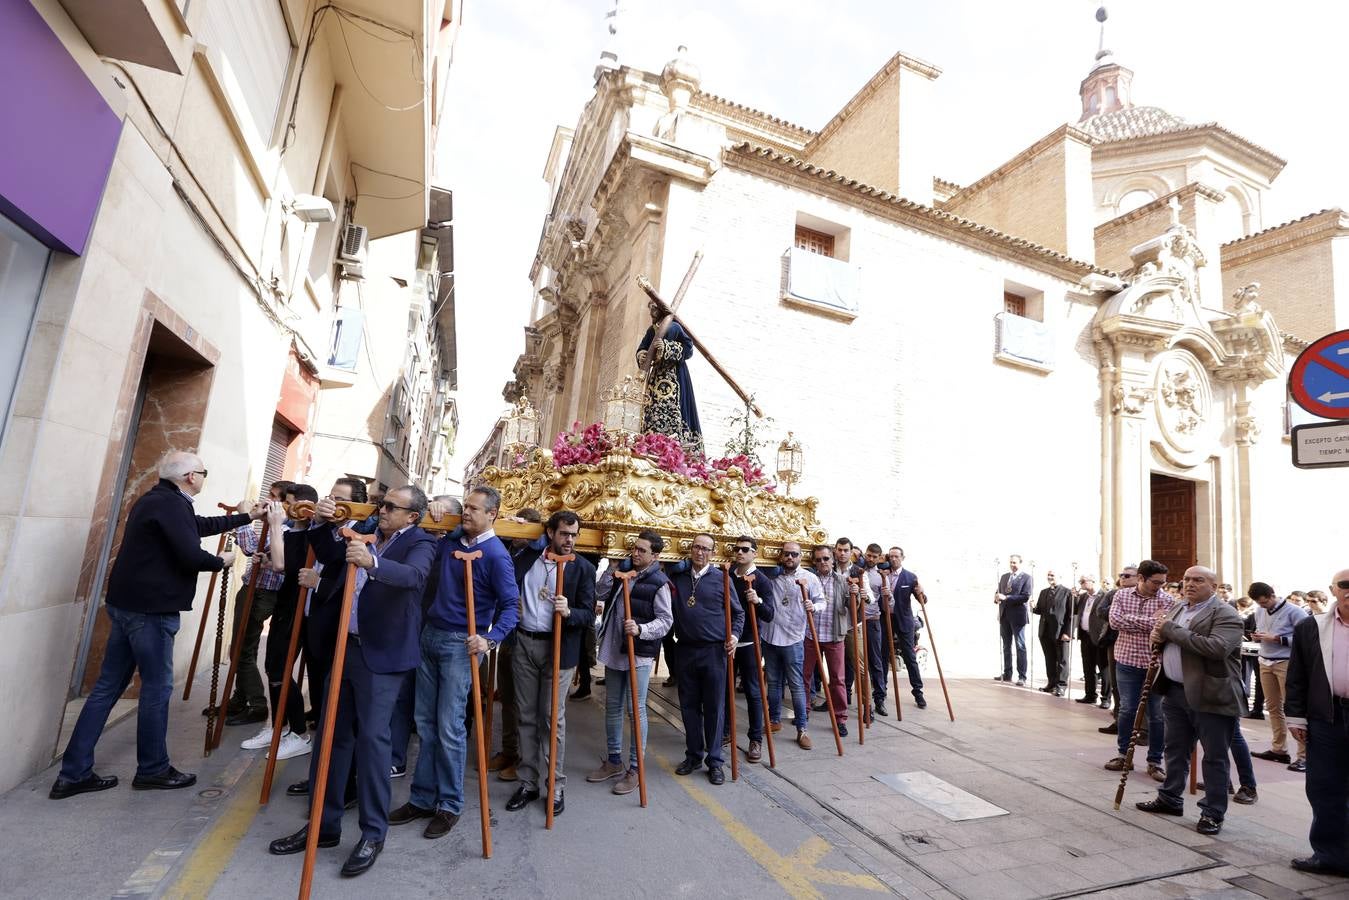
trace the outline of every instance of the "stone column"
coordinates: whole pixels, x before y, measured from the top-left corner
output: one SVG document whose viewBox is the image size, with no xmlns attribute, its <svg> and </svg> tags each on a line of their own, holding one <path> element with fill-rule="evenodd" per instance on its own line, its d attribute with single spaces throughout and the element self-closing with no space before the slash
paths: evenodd
<svg viewBox="0 0 1349 900">
<path fill-rule="evenodd" d="M 1147 376 L 1151 367 L 1137 359 L 1132 367 L 1125 361 L 1113 392 L 1113 447 L 1114 475 L 1112 487 L 1113 518 L 1111 539 L 1115 561 L 1121 565 L 1135 563 L 1150 553 L 1150 466 L 1148 460 L 1148 435 L 1147 408 L 1153 397 L 1154 391 Z"/>
</svg>

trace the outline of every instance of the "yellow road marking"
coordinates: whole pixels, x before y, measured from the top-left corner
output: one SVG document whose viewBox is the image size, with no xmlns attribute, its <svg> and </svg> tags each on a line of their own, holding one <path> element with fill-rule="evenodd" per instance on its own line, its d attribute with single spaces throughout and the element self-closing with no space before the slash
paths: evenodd
<svg viewBox="0 0 1349 900">
<path fill-rule="evenodd" d="M 880 881 L 869 875 L 820 868 L 816 865 L 833 847 L 818 836 L 812 836 L 790 855 L 785 857 L 775 851 L 707 792 L 687 778 L 674 777 L 674 781 L 717 820 L 731 837 L 793 897 L 799 900 L 822 900 L 824 895 L 815 887 L 815 883 L 857 888 L 885 892 L 886 888 Z M 673 766 L 663 757 L 650 754 L 661 767 L 673 776 Z"/>
<path fill-rule="evenodd" d="M 263 766 L 253 766 L 252 773 L 233 787 L 234 795 L 225 810 L 198 843 L 178 878 L 161 896 L 170 900 L 186 900 L 206 897 L 232 858 L 240 842 L 248 831 L 260 808 L 256 801 L 261 789 Z"/>
</svg>

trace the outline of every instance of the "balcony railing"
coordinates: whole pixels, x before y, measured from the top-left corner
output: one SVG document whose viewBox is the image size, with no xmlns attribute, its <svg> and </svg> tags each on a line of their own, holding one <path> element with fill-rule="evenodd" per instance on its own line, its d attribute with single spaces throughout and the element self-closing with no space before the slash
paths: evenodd
<svg viewBox="0 0 1349 900">
<path fill-rule="evenodd" d="M 855 318 L 859 309 L 859 284 L 857 267 L 845 261 L 793 247 L 785 253 L 785 278 L 783 299 L 850 319 Z"/>
</svg>

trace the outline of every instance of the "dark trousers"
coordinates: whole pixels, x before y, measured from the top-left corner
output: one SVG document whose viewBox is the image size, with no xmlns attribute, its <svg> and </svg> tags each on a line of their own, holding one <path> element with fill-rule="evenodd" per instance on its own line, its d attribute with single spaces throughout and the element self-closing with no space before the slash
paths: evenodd
<svg viewBox="0 0 1349 900">
<path fill-rule="evenodd" d="M 180 620 L 179 614 L 147 614 L 105 606 L 111 625 L 99 678 L 85 702 L 63 756 L 60 777 L 72 781 L 82 781 L 93 773 L 95 747 L 114 705 L 128 687 L 134 673 L 140 671 L 141 685 L 137 714 L 137 775 L 154 776 L 164 773 L 170 766 L 166 737 L 169 706 L 173 690 L 173 646 Z"/>
<path fill-rule="evenodd" d="M 589 692 L 592 680 L 591 668 L 596 664 L 596 640 L 594 628 L 585 628 L 582 632 L 581 653 L 577 668 L 578 688 L 579 693 Z"/>
<path fill-rule="evenodd" d="M 1012 645 L 1015 641 L 1016 651 L 1016 667 L 1018 679 L 1025 680 L 1027 669 L 1027 661 L 1025 635 L 1025 626 L 1014 628 L 1006 618 L 999 621 L 1003 658 L 1002 675 L 1005 680 L 1010 680 L 1012 672 Z"/>
<path fill-rule="evenodd" d="M 743 684 L 747 708 L 747 733 L 749 741 L 760 741 L 764 740 L 763 727 L 763 716 L 764 706 L 760 690 L 759 671 L 753 644 L 737 648 L 735 655 L 735 672 Z M 730 729 L 729 716 L 726 716 L 721 733 L 728 734 Z M 731 735 L 732 741 L 736 737 Z"/>
<path fill-rule="evenodd" d="M 395 767 L 405 767 L 407 763 L 407 756 L 411 735 L 415 729 L 415 694 L 416 670 L 407 673 L 399 689 L 391 720 L 391 765 Z"/>
<path fill-rule="evenodd" d="M 1048 687 L 1068 687 L 1068 642 L 1061 639 L 1056 628 L 1051 634 L 1040 634 L 1039 640 L 1045 661 L 1045 673 Z"/>
<path fill-rule="evenodd" d="M 265 708 L 267 702 L 262 677 L 258 669 L 257 660 L 262 631 L 267 619 L 272 616 L 277 597 L 276 591 L 257 588 L 254 592 L 253 602 L 249 614 L 249 620 L 245 630 L 237 668 L 233 704 Z M 232 634 L 237 636 L 247 590 L 246 580 L 236 595 L 234 609 Z"/>
<path fill-rule="evenodd" d="M 727 654 L 723 645 L 718 643 L 684 643 L 680 647 L 680 659 L 678 687 L 682 720 L 686 737 L 686 759 L 696 764 L 706 761 L 709 768 L 722 767 L 723 761 L 721 746 L 727 687 Z"/>
<path fill-rule="evenodd" d="M 1092 702 L 1098 698 L 1108 698 L 1111 692 L 1110 670 L 1107 649 L 1093 644 L 1086 632 L 1079 629 L 1079 647 L 1084 679 L 1085 697 Z M 1098 694 L 1098 671 L 1100 685 Z"/>
<path fill-rule="evenodd" d="M 1113 702 L 1114 709 L 1118 710 L 1120 706 L 1120 697 L 1117 665 L 1113 651 L 1114 645 L 1112 641 L 1105 650 L 1109 680 L 1109 693 Z M 1106 693 L 1103 688 L 1102 693 Z"/>
<path fill-rule="evenodd" d="M 512 659 L 518 639 L 514 631 L 498 649 L 497 676 L 497 688 L 501 698 L 501 753 L 512 764 L 518 763 L 521 758 L 519 735 L 519 717 L 515 691 L 515 679 Z M 580 669 L 584 685 L 589 685 L 589 667 L 582 665 Z M 569 686 L 563 685 L 564 695 Z"/>
<path fill-rule="evenodd" d="M 1312 822 L 1309 834 L 1309 842 L 1316 858 L 1341 869 L 1349 868 L 1349 709 L 1339 705 L 1334 711 L 1334 721 L 1312 720 L 1307 724 L 1307 769 L 1305 790 L 1312 809 Z"/>
<path fill-rule="evenodd" d="M 868 668 L 871 681 L 872 698 L 874 703 L 882 703 L 887 697 L 887 681 L 889 674 L 889 655 L 882 619 L 867 621 L 867 646 Z"/>
<path fill-rule="evenodd" d="M 272 717 L 274 724 L 279 703 L 281 686 L 285 681 L 290 680 L 285 713 L 285 723 L 293 733 L 300 735 L 306 733 L 306 727 L 302 697 L 291 673 L 285 670 L 294 618 L 294 609 L 286 610 L 277 609 L 273 614 L 266 645 L 265 666 L 271 703 Z"/>
<path fill-rule="evenodd" d="M 896 627 L 894 640 L 896 645 L 896 650 L 903 661 L 908 677 L 910 687 L 915 697 L 922 697 L 923 687 L 923 680 L 919 668 L 915 648 L 916 636 L 914 631 Z"/>
<path fill-rule="evenodd" d="M 387 831 L 391 792 L 390 770 L 392 755 L 391 724 L 393 709 L 408 672 L 376 673 L 367 667 L 360 643 L 354 638 L 349 638 L 341 682 L 341 690 L 332 743 L 331 762 L 320 829 L 324 836 L 340 834 L 347 772 L 354 766 L 358 770 L 357 789 L 362 838 L 382 842 Z M 319 731 L 323 730 L 323 718 L 320 714 Z"/>
<path fill-rule="evenodd" d="M 1230 776 L 1229 750 L 1233 741 L 1233 730 L 1238 726 L 1236 717 L 1197 711 L 1189 706 L 1180 685 L 1170 684 L 1162 699 L 1162 707 L 1165 724 L 1165 743 L 1164 747 L 1166 779 L 1158 792 L 1159 800 L 1174 808 L 1183 808 L 1191 757 L 1197 741 L 1202 747 L 1202 768 L 1205 792 L 1198 804 L 1201 813 L 1218 822 L 1223 821 L 1228 803 L 1227 788 Z"/>
</svg>

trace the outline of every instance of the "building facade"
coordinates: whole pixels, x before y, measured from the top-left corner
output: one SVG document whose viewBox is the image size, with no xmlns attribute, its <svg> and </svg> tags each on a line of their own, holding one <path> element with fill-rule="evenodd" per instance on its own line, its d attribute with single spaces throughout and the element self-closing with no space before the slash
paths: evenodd
<svg viewBox="0 0 1349 900">
<path fill-rule="evenodd" d="M 797 491 L 816 496 L 830 536 L 901 545 L 932 598 L 947 664 L 959 674 L 992 672 L 996 579 L 1010 553 L 1020 554 L 1042 584 L 1045 570 L 1113 577 L 1117 567 L 1151 555 L 1178 570 L 1202 562 L 1236 585 L 1266 579 L 1283 591 L 1308 586 L 1340 566 L 1331 535 L 1289 527 L 1312 497 L 1347 484 L 1341 472 L 1296 470 L 1289 461 L 1286 369 L 1308 340 L 1342 323 L 1344 218 L 1337 210 L 1271 229 L 1261 220 L 1262 203 L 1284 161 L 1216 124 L 1191 125 L 1157 108 L 1133 104 L 1130 72 L 1106 53 L 1079 86 L 1084 112 L 967 186 L 940 178 L 941 134 L 932 123 L 938 68 L 897 53 L 820 130 L 809 129 L 707 92 L 694 65 L 680 54 L 659 75 L 616 64 L 597 69 L 595 92 L 573 128 L 559 129 L 545 169 L 552 200 L 531 272 L 536 300 L 507 400 L 526 395 L 540 410 L 544 443 L 572 422 L 601 420 L 600 394 L 636 369 L 634 351 L 650 319 L 635 276 L 645 274 L 668 299 L 699 249 L 705 255 L 679 314 L 775 422 L 769 448 L 790 428 L 804 445 L 806 471 Z M 719 454 L 742 402 L 697 355 L 691 363 L 709 453 Z"/>
<path fill-rule="evenodd" d="M 432 210 L 432 158 L 458 4 L 415 0 L 323 4 L 298 0 L 113 0 L 99 4 L 22 0 L 0 4 L 0 66 L 13 89 L 0 98 L 0 135 L 0 169 L 0 300 L 9 324 L 0 354 L 0 392 L 7 403 L 0 446 L 0 727 L 12 740 L 0 767 L 0 791 L 50 764 L 70 698 L 78 698 L 97 676 L 108 621 L 98 610 L 128 505 L 155 481 L 155 461 L 167 449 L 197 449 L 211 474 L 196 507 L 202 514 L 256 495 L 273 477 L 313 475 L 318 427 L 330 391 L 333 338 L 360 262 L 359 235 L 374 243 L 400 235 L 413 254 L 397 269 L 416 274 L 421 240 L 444 229 Z M 454 361 L 438 337 L 432 382 Z M 435 410 L 424 381 L 408 403 Z M 177 646 L 175 666 L 184 672 L 192 641 Z M 194 634 L 198 616 L 186 614 L 181 633 Z M 405 327 L 397 337 L 400 364 L 408 343 Z M 445 249 L 427 251 L 435 274 Z M 363 277 L 381 278 L 367 261 Z"/>
</svg>

